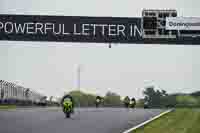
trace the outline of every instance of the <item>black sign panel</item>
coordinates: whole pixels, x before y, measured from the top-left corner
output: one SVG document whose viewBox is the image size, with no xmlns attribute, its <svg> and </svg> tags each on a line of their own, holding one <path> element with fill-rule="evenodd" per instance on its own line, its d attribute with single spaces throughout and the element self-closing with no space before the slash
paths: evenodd
<svg viewBox="0 0 200 133">
<path fill-rule="evenodd" d="M 167 38 L 157 37 L 147 38 L 143 38 L 143 33 L 141 25 L 142 18 L 131 18 L 109 17 L 91 17 L 69 16 L 50 16 L 28 15 L 10 15 L 2 14 L 0 17 L 0 40 L 19 41 L 43 41 L 66 42 L 84 42 L 107 43 L 121 43 L 156 44 L 185 44 L 189 45 L 193 44 L 200 45 L 200 36 L 192 37 L 194 36 L 184 37 L 178 36 L 178 35 L 174 38 Z M 142 25 L 151 30 L 151 24 L 153 29 L 156 28 L 152 20 L 148 25 L 144 24 Z"/>
<path fill-rule="evenodd" d="M 28 41 L 45 41 L 68 42 L 105 42 L 128 43 L 132 43 L 141 40 L 141 18 L 122 18 L 100 17 L 89 17 L 67 16 L 36 16 L 28 15 L 0 15 L 0 40 L 5 40 Z"/>
</svg>

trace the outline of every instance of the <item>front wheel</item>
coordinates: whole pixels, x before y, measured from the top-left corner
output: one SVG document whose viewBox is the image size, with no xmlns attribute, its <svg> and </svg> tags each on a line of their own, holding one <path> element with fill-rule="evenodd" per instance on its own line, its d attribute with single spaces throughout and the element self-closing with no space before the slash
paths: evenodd
<svg viewBox="0 0 200 133">
<path fill-rule="evenodd" d="M 96 108 L 100 107 L 99 106 L 98 102 L 97 104 L 96 102 Z"/>
<path fill-rule="evenodd" d="M 66 117 L 66 118 L 70 118 L 70 113 L 68 112 L 69 113 L 65 113 Z"/>
</svg>

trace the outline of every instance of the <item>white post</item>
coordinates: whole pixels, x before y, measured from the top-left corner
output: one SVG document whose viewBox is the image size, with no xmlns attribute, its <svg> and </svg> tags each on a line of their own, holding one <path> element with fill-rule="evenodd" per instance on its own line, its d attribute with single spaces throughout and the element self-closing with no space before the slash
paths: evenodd
<svg viewBox="0 0 200 133">
<path fill-rule="evenodd" d="M 8 83 L 7 80 L 5 85 L 6 85 L 5 89 L 6 87 L 6 98 L 8 101 L 9 95 L 9 91 L 8 87 Z"/>
<path fill-rule="evenodd" d="M 80 88 L 80 77 L 81 79 L 80 75 L 81 77 L 80 72 L 80 65 L 78 65 L 77 72 L 77 86 L 79 91 L 81 91 Z"/>
<path fill-rule="evenodd" d="M 77 68 L 77 88 L 79 91 L 80 92 L 81 91 L 80 86 L 80 80 L 81 76 L 80 78 L 81 74 L 80 76 L 80 68 L 81 70 L 80 66 L 81 68 L 80 63 Z M 80 109 L 80 98 L 79 100 L 78 103 L 79 101 L 78 107 L 79 105 L 79 111 Z"/>
<path fill-rule="evenodd" d="M 4 85 L 5 81 L 3 80 L 1 85 L 2 89 L 1 87 L 2 91 L 2 95 L 3 93 L 2 100 L 4 100 L 5 92 Z"/>
<path fill-rule="evenodd" d="M 3 91 L 2 86 L 3 80 L 0 80 L 0 98 L 2 101 L 2 89 Z"/>
</svg>

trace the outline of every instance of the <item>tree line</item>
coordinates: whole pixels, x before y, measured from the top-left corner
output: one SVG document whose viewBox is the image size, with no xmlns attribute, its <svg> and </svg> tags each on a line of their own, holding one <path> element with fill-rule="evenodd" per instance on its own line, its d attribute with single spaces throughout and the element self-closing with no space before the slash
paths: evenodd
<svg viewBox="0 0 200 133">
<path fill-rule="evenodd" d="M 97 95 L 92 94 L 88 94 L 81 91 L 72 91 L 68 94 L 70 95 L 74 98 L 75 106 L 87 107 L 91 107 L 95 106 L 95 103 Z M 110 106 L 115 107 L 123 106 L 123 103 L 121 99 L 120 95 L 116 94 L 118 93 L 110 92 L 111 91 L 107 92 L 105 96 L 100 96 L 102 100 L 101 101 L 101 105 L 105 107 L 107 106 L 110 107 Z"/>
<path fill-rule="evenodd" d="M 170 94 L 166 92 L 168 91 L 162 90 L 156 90 L 153 85 L 149 87 L 145 88 L 143 92 L 144 96 L 144 98 L 138 99 L 136 102 L 136 107 L 144 107 L 145 103 L 147 103 L 149 108 L 162 108 L 181 107 L 200 107 L 200 91 L 198 91 L 191 93 L 188 94 L 184 93 L 176 93 Z M 97 95 L 92 94 L 88 94 L 80 91 L 71 91 L 69 94 L 73 97 L 75 102 L 75 106 L 87 107 L 91 107 L 95 106 L 95 102 Z M 123 99 L 120 98 L 122 97 L 118 94 L 113 92 L 107 92 L 106 95 L 101 97 L 102 98 L 102 102 L 101 105 L 105 107 L 123 107 L 125 99 L 132 99 L 127 96 Z"/>
<path fill-rule="evenodd" d="M 200 107 L 200 91 L 195 92 L 187 94 L 185 93 L 179 93 L 169 94 L 164 90 L 157 90 L 152 86 L 148 87 L 143 91 L 144 97 L 145 95 L 144 99 L 142 99 L 138 100 L 138 104 L 139 106 L 143 106 L 145 102 L 149 104 L 147 105 L 152 108 L 172 107 Z"/>
</svg>

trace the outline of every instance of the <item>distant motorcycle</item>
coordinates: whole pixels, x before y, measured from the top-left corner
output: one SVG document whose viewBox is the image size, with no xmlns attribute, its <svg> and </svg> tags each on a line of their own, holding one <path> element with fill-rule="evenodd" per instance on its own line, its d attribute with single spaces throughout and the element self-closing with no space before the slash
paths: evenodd
<svg viewBox="0 0 200 133">
<path fill-rule="evenodd" d="M 96 108 L 98 108 L 100 104 L 100 100 L 98 98 L 96 101 Z"/>
<path fill-rule="evenodd" d="M 144 109 L 150 108 L 149 107 L 149 106 L 148 102 L 145 102 L 144 105 Z"/>
<path fill-rule="evenodd" d="M 135 98 L 132 98 L 129 105 L 130 108 L 135 108 L 136 102 Z"/>
<path fill-rule="evenodd" d="M 98 97 L 97 95 L 95 103 L 97 109 L 99 107 L 102 101 L 102 99 L 99 95 Z"/>
<path fill-rule="evenodd" d="M 124 102 L 123 100 L 125 108 L 129 108 L 130 103 L 130 99 L 127 95 L 124 99 Z"/>
</svg>

